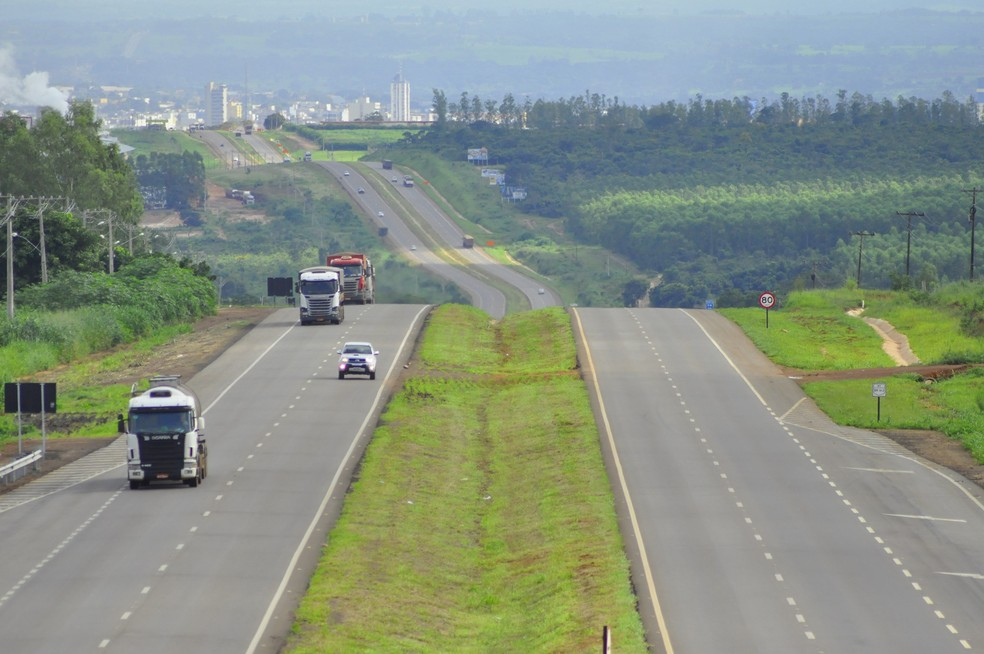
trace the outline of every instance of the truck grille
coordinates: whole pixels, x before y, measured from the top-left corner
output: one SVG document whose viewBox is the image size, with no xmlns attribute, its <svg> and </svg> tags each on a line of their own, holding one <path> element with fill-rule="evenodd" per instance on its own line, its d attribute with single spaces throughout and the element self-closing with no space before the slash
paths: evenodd
<svg viewBox="0 0 984 654">
<path fill-rule="evenodd" d="M 159 435 L 142 434 L 138 436 L 140 451 L 141 468 L 152 478 L 159 473 L 166 473 L 179 476 L 184 462 L 183 450 L 184 440 L 184 435 L 168 435 L 166 439 Z"/>
<path fill-rule="evenodd" d="M 309 297 L 308 300 L 309 313 L 312 315 L 327 315 L 330 313 L 331 305 L 331 297 Z"/>
</svg>

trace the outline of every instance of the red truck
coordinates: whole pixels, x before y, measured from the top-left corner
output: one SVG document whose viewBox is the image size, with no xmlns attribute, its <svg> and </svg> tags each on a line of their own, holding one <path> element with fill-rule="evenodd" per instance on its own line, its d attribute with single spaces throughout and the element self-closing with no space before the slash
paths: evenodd
<svg viewBox="0 0 984 654">
<path fill-rule="evenodd" d="M 344 269 L 344 303 L 355 302 L 362 304 L 374 303 L 374 267 L 366 254 L 353 252 L 339 252 L 327 256 L 325 265 Z"/>
</svg>

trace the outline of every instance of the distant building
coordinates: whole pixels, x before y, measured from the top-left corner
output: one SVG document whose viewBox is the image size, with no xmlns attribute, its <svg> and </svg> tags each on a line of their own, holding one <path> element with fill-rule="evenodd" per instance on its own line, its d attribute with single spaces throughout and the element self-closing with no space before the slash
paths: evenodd
<svg viewBox="0 0 984 654">
<path fill-rule="evenodd" d="M 390 120 L 398 122 L 406 122 L 411 120 L 410 107 L 410 86 L 409 82 L 405 80 L 401 72 L 394 78 L 390 88 Z"/>
<path fill-rule="evenodd" d="M 361 121 L 377 119 L 381 119 L 381 103 L 372 101 L 369 96 L 363 96 L 345 106 L 342 119 L 345 121 Z"/>
<path fill-rule="evenodd" d="M 228 122 L 228 91 L 227 86 L 210 82 L 205 89 L 205 125 L 209 127 L 216 127 Z"/>
</svg>

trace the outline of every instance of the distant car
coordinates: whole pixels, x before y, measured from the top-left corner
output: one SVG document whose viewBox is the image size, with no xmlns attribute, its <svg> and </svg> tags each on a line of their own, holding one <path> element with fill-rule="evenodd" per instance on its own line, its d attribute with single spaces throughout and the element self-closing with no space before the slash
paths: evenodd
<svg viewBox="0 0 984 654">
<path fill-rule="evenodd" d="M 377 214 L 377 216 L 381 218 L 384 217 L 384 212 L 382 211 L 378 211 Z"/>
<path fill-rule="evenodd" d="M 412 251 L 416 251 L 416 249 L 417 249 L 415 244 L 413 244 L 410 246 L 410 250 Z"/>
<path fill-rule="evenodd" d="M 539 288 L 538 290 L 538 294 L 542 295 L 545 294 L 545 289 L 543 288 Z"/>
<path fill-rule="evenodd" d="M 395 183 L 398 182 L 398 178 L 396 177 L 392 177 L 391 180 L 391 182 Z"/>
<path fill-rule="evenodd" d="M 292 160 L 290 156 L 284 156 L 283 158 L 283 162 L 286 163 L 290 163 Z"/>
<path fill-rule="evenodd" d="M 375 380 L 378 350 L 375 350 L 370 342 L 347 342 L 338 353 L 340 357 L 338 367 L 338 379 L 344 379 L 346 375 L 355 374 L 368 375 L 370 380 Z"/>
<path fill-rule="evenodd" d="M 364 188 L 363 187 L 359 187 L 356 191 L 360 194 L 364 194 L 365 192 Z"/>
<path fill-rule="evenodd" d="M 349 176 L 350 174 L 351 173 L 347 170 L 346 169 L 343 173 L 344 176 Z"/>
</svg>

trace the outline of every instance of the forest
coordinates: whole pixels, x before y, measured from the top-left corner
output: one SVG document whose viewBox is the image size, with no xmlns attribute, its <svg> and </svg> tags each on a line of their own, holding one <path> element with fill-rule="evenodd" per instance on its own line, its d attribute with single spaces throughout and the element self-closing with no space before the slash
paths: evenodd
<svg viewBox="0 0 984 654">
<path fill-rule="evenodd" d="M 872 288 L 930 287 L 942 282 L 969 278 L 972 218 L 984 167 L 984 137 L 974 101 L 945 93 L 935 101 L 913 98 L 881 99 L 840 90 L 834 98 L 781 96 L 774 100 L 706 100 L 698 96 L 686 103 L 669 102 L 651 106 L 629 106 L 597 94 L 517 105 L 509 95 L 501 102 L 488 102 L 463 93 L 455 102 L 434 89 L 438 123 L 424 133 L 407 135 L 403 147 L 436 151 L 449 160 L 465 160 L 467 148 L 487 147 L 490 165 L 505 170 L 508 184 L 525 187 L 529 196 L 518 210 L 563 220 L 567 232 L 584 243 L 602 245 L 628 258 L 660 282 L 649 297 L 657 306 L 703 306 L 710 299 L 723 306 L 744 305 L 760 291 L 859 284 Z"/>
</svg>

